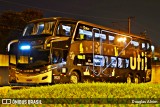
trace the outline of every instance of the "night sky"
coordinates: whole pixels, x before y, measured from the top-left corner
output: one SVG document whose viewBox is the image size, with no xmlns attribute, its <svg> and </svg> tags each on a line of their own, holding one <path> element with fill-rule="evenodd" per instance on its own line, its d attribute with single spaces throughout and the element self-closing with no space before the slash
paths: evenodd
<svg viewBox="0 0 160 107">
<path fill-rule="evenodd" d="M 65 17 L 69 17 L 87 21 L 101 25 L 109 27 L 123 31 L 127 31 L 128 25 L 127 27 L 128 21 L 128 17 L 134 17 L 131 21 L 131 33 L 140 35 L 140 32 L 146 32 L 149 38 L 152 40 L 153 44 L 160 45 L 160 27 L 159 23 L 160 17 L 160 0 L 0 0 L 0 13 L 1 13 L 6 10 L 22 11 L 28 8 L 33 8 L 41 10 L 44 12 L 44 17 L 52 17 L 56 16 Z"/>
</svg>

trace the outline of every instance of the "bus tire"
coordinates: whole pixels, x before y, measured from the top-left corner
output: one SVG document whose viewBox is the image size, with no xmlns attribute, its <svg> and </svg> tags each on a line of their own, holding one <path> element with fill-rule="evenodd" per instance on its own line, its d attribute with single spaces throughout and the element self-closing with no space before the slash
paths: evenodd
<svg viewBox="0 0 160 107">
<path fill-rule="evenodd" d="M 72 83 L 77 84 L 79 81 L 79 76 L 77 72 L 76 71 L 72 71 L 74 72 L 71 72 L 70 79 L 70 83 Z"/>
<path fill-rule="evenodd" d="M 125 81 L 129 84 L 132 83 L 132 76 L 133 75 L 129 74 L 127 76 L 127 81 Z"/>
<path fill-rule="evenodd" d="M 141 83 L 141 78 L 137 73 L 134 78 L 134 83 L 136 84 Z"/>
</svg>

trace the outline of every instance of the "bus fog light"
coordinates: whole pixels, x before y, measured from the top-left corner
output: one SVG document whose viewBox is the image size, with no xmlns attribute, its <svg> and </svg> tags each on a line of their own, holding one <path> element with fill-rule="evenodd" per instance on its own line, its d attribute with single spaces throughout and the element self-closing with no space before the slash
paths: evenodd
<svg viewBox="0 0 160 107">
<path fill-rule="evenodd" d="M 67 69 L 66 68 L 62 68 L 62 73 L 66 73 L 67 71 Z"/>
</svg>

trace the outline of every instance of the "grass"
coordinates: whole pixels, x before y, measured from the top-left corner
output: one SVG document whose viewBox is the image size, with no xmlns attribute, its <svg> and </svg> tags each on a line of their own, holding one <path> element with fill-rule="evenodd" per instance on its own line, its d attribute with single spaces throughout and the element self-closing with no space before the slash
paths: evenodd
<svg viewBox="0 0 160 107">
<path fill-rule="evenodd" d="M 64 104 L 66 105 L 59 104 L 55 104 L 53 105 L 57 107 L 65 106 L 68 107 L 75 107 L 73 106 L 80 107 L 97 107 L 101 106 L 102 107 L 108 106 L 117 107 L 115 106 L 124 107 L 135 107 L 135 106 L 139 107 L 141 106 L 148 107 L 152 106 L 153 107 L 159 107 L 160 105 L 156 104 L 113 104 L 115 103 L 122 100 L 126 101 L 124 98 L 141 98 L 137 100 L 141 100 L 143 98 L 160 98 L 160 93 L 159 88 L 160 90 L 160 84 L 143 83 L 139 84 L 135 84 L 115 83 L 100 83 L 96 82 L 98 83 L 89 83 L 69 84 L 58 84 L 50 86 L 44 86 L 36 87 L 24 88 L 17 90 L 12 90 L 11 87 L 1 87 L 0 90 L 0 98 L 47 98 L 67 98 L 69 99 L 65 99 L 69 102 L 73 100 L 71 99 L 78 98 L 76 99 L 77 101 L 77 103 L 85 99 L 78 99 L 79 98 L 103 98 L 105 99 L 101 100 L 96 104 Z M 104 104 L 103 100 L 117 100 L 112 104 Z M 52 105 L 48 104 L 44 104 L 40 105 L 30 105 L 33 106 L 39 106 L 43 107 L 48 106 L 54 106 Z M 64 99 L 61 99 L 57 101 L 61 101 L 60 102 Z M 123 99 L 118 100 L 116 99 L 121 98 Z M 45 101 L 45 102 L 49 100 L 45 99 Z M 43 102 L 44 100 L 44 99 L 42 100 Z M 126 100 L 128 101 L 130 99 Z M 109 98 L 107 99 L 104 98 Z"/>
</svg>

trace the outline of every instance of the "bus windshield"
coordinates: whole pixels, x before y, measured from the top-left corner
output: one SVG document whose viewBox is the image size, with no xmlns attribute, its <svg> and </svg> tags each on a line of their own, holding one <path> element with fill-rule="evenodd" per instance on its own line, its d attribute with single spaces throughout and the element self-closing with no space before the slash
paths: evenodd
<svg viewBox="0 0 160 107">
<path fill-rule="evenodd" d="M 41 22 L 31 23 L 26 26 L 23 33 L 23 36 L 38 35 L 44 34 L 51 35 L 53 34 L 53 32 L 55 25 L 56 21 L 49 21 L 51 22 L 44 21 L 46 22 Z"/>
<path fill-rule="evenodd" d="M 17 61 L 18 59 L 17 67 L 28 68 L 38 67 L 49 64 L 49 52 L 51 51 L 47 50 L 33 49 L 35 50 L 29 51 L 19 51 L 18 57 Z"/>
</svg>

